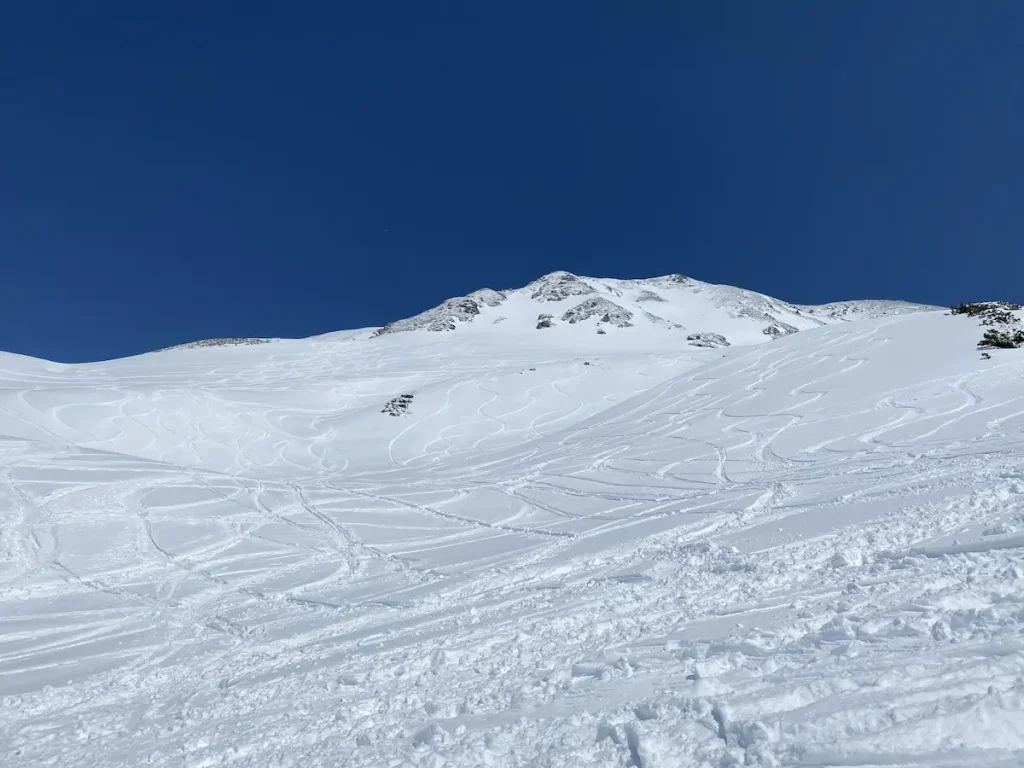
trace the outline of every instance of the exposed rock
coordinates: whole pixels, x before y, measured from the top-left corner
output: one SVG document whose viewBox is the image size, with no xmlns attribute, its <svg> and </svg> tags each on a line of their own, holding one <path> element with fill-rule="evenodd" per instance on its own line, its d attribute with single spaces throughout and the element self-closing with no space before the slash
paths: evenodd
<svg viewBox="0 0 1024 768">
<path fill-rule="evenodd" d="M 953 315 L 964 315 L 974 318 L 980 319 L 981 325 L 988 327 L 978 345 L 979 349 L 1015 349 L 1024 346 L 1024 332 L 1018 312 L 1023 308 L 1020 304 L 1002 301 L 961 304 L 951 309 Z"/>
<path fill-rule="evenodd" d="M 460 297 L 446 300 L 439 306 L 413 317 L 388 323 L 373 335 L 378 336 L 399 332 L 424 329 L 430 331 L 437 332 L 454 330 L 457 322 L 469 322 L 481 312 L 481 303 L 478 299 L 467 297 Z"/>
<path fill-rule="evenodd" d="M 799 331 L 796 327 L 780 321 L 776 321 L 771 324 L 762 330 L 762 333 L 773 338 L 779 338 Z"/>
<path fill-rule="evenodd" d="M 699 333 L 691 334 L 686 338 L 692 346 L 711 348 L 718 348 L 731 346 L 723 335 L 715 333 L 704 332 L 706 333 Z"/>
<path fill-rule="evenodd" d="M 665 302 L 666 300 L 658 294 L 653 291 L 647 290 L 643 290 L 637 297 L 635 300 L 637 303 L 650 302 Z"/>
<path fill-rule="evenodd" d="M 935 311 L 937 307 L 909 302 L 893 300 L 856 300 L 835 302 L 815 306 L 805 306 L 793 307 L 797 315 L 805 313 L 813 317 L 825 317 L 836 320 L 848 320 L 868 319 L 909 314 L 924 311 Z"/>
<path fill-rule="evenodd" d="M 596 290 L 573 274 L 562 271 L 546 275 L 528 286 L 531 291 L 531 299 L 545 301 L 559 301 L 574 296 L 594 294 Z"/>
<path fill-rule="evenodd" d="M 549 314 L 539 314 L 536 328 L 541 329 L 554 327 L 555 323 L 554 322 L 553 315 Z"/>
<path fill-rule="evenodd" d="M 633 314 L 624 308 L 602 297 L 596 297 L 587 300 L 567 311 L 562 316 L 562 320 L 571 324 L 577 323 L 595 316 L 599 316 L 599 321 L 613 325 L 620 328 L 631 327 Z"/>
<path fill-rule="evenodd" d="M 978 342 L 978 347 L 982 349 L 1015 349 L 1024 346 L 1024 331 L 1018 329 L 998 330 L 994 328 L 986 330 L 981 341 Z"/>
<path fill-rule="evenodd" d="M 755 306 L 738 308 L 732 312 L 734 317 L 746 317 L 759 322 L 764 322 L 768 324 L 763 331 L 764 335 L 776 336 L 766 328 L 776 327 L 779 331 L 778 335 L 785 335 L 789 332 L 796 332 L 796 328 L 779 320 L 769 310 L 778 312 L 781 308 L 766 302 L 761 306 L 757 306 L 760 302 L 755 301 Z"/>
<path fill-rule="evenodd" d="M 381 412 L 394 417 L 398 417 L 407 411 L 412 402 L 414 395 L 406 393 L 389 400 L 384 407 Z"/>
<path fill-rule="evenodd" d="M 196 341 L 166 348 L 162 351 L 214 347 L 245 346 L 271 343 L 273 339 L 266 338 L 246 337 L 226 337 L 224 338 L 215 338 Z"/>
<path fill-rule="evenodd" d="M 553 312 L 549 322 L 538 319 L 538 328 L 558 327 L 557 317 L 572 325 L 594 316 L 598 324 L 607 323 L 622 328 L 635 326 L 646 328 L 648 323 L 688 332 L 696 322 L 707 329 L 733 327 L 731 320 L 740 320 L 745 329 L 734 333 L 736 342 L 751 343 L 790 334 L 800 329 L 849 320 L 873 318 L 936 309 L 928 306 L 892 301 L 864 301 L 840 302 L 815 307 L 794 305 L 753 291 L 701 282 L 679 274 L 639 279 L 609 279 L 581 277 L 561 270 L 544 276 L 524 287 L 505 291 L 481 289 L 462 297 L 449 299 L 438 306 L 412 317 L 395 321 L 375 331 L 366 330 L 376 336 L 411 330 L 452 331 L 482 315 L 489 324 L 503 322 L 499 314 L 507 318 L 502 330 L 510 324 L 529 326 L 530 318 L 549 307 L 548 302 L 567 302 L 565 308 L 584 302 L 566 313 L 563 308 Z M 658 307 L 657 315 L 644 312 L 646 303 Z M 607 303 L 599 305 L 585 303 L 600 298 Z"/>
<path fill-rule="evenodd" d="M 682 330 L 683 326 L 677 323 L 669 321 L 661 317 L 648 312 L 644 312 L 644 317 L 650 322 L 659 325 L 678 330 Z"/>
<path fill-rule="evenodd" d="M 506 300 L 507 296 L 505 292 L 492 290 L 488 288 L 483 288 L 472 292 L 465 297 L 471 299 L 490 307 L 495 307 L 500 305 Z"/>
<path fill-rule="evenodd" d="M 1012 313 L 1022 309 L 1020 304 L 1002 301 L 966 303 L 952 308 L 951 313 L 955 315 L 964 315 L 980 318 L 982 325 L 1011 325 L 1016 323 L 1017 319 Z"/>
</svg>

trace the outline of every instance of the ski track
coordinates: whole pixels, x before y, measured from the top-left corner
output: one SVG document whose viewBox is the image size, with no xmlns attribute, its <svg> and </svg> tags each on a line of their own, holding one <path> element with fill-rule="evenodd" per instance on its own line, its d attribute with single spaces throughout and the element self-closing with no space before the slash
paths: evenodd
<svg viewBox="0 0 1024 768">
<path fill-rule="evenodd" d="M 63 369 L 12 357 L 0 368 L 0 703 L 0 758 L 4 765 L 475 766 L 1007 766 L 1024 764 L 1024 427 L 1020 407 L 1024 359 L 1010 351 L 992 368 L 979 367 L 971 329 L 937 313 L 810 330 L 756 347 L 639 356 L 627 350 L 600 355 L 516 349 L 496 365 L 491 347 L 468 336 L 444 349 L 423 343 L 294 342 L 270 349 L 196 350 Z M 410 412 L 396 419 L 378 412 L 385 401 L 403 391 L 416 392 Z"/>
</svg>

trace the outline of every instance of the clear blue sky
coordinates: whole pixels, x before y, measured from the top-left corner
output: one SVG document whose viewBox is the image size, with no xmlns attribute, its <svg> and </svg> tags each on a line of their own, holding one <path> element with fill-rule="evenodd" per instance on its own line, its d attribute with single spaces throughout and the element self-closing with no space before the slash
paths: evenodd
<svg viewBox="0 0 1024 768">
<path fill-rule="evenodd" d="M 95 360 L 212 336 L 297 336 L 384 323 L 480 287 L 515 287 L 554 269 L 621 278 L 680 272 L 804 302 L 880 296 L 939 303 L 992 297 L 1024 300 L 1024 4 L 1013 0 L 807 2 L 359 2 L 40 2 L 5 3 L 0 20 L 0 349 L 65 361 Z"/>
</svg>

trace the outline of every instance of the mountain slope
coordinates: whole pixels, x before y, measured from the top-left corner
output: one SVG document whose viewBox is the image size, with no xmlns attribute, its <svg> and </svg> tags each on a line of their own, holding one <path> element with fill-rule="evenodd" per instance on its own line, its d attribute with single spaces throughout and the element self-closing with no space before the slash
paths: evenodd
<svg viewBox="0 0 1024 768">
<path fill-rule="evenodd" d="M 1024 351 L 995 350 L 983 361 L 975 347 L 981 332 L 974 318 L 924 312 L 819 322 L 767 344 L 738 345 L 764 336 L 744 294 L 700 288 L 709 305 L 744 299 L 713 316 L 735 322 L 735 347 L 682 346 L 674 329 L 640 332 L 641 291 L 670 294 L 661 284 L 574 284 L 558 279 L 509 296 L 448 332 L 346 333 L 263 345 L 182 349 L 78 367 L 0 354 L 0 758 L 4 765 L 333 765 L 542 766 L 1018 766 L 1024 749 L 1024 568 Z M 553 308 L 558 327 L 495 332 L 481 319 L 518 301 Z M 621 329 L 595 315 L 570 323 L 560 317 L 596 297 L 633 313 Z"/>
<path fill-rule="evenodd" d="M 628 337 L 655 335 L 662 342 L 702 341 L 712 334 L 726 338 L 726 345 L 760 343 L 801 330 L 836 322 L 892 316 L 938 308 L 896 301 L 850 301 L 817 306 L 796 306 L 761 294 L 728 286 L 708 284 L 679 275 L 633 280 L 580 277 L 567 272 L 553 272 L 520 289 L 501 291 L 484 289 L 462 297 L 453 298 L 419 315 L 390 323 L 379 331 L 379 335 L 422 330 L 491 333 L 501 336 L 531 329 L 572 333 L 575 339 L 586 333 L 635 328 Z"/>
</svg>

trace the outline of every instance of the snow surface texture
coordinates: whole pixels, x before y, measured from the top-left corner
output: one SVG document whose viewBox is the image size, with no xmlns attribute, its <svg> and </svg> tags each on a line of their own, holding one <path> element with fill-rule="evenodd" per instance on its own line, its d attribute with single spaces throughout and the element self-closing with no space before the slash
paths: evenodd
<svg viewBox="0 0 1024 768">
<path fill-rule="evenodd" d="M 602 337 L 577 322 L 537 332 L 535 306 L 517 335 L 511 295 L 501 307 L 509 321 L 469 333 L 353 333 L 257 346 L 187 349 L 77 367 L 0 354 L 0 766 L 611 766 L 1020 766 L 1024 754 L 1024 350 L 998 350 L 980 360 L 977 321 L 933 311 L 819 326 L 772 341 L 756 326 L 744 348 L 742 325 L 706 329 L 731 336 L 729 348 L 697 348 L 611 325 Z M 380 411 L 403 394 L 413 395 L 396 419 Z"/>
</svg>

